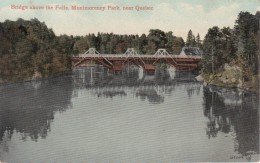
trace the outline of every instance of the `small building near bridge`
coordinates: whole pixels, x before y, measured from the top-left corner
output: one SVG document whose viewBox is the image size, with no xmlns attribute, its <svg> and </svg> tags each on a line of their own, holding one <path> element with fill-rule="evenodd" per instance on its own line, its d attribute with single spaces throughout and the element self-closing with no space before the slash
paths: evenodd
<svg viewBox="0 0 260 163">
<path fill-rule="evenodd" d="M 181 52 L 180 55 L 183 56 L 201 56 L 203 53 L 201 49 L 197 47 L 183 47 Z"/>
</svg>

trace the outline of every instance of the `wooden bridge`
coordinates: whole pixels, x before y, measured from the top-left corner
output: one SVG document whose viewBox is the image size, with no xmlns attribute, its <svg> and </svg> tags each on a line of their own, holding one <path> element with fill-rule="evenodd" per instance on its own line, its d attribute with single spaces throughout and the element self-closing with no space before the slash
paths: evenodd
<svg viewBox="0 0 260 163">
<path fill-rule="evenodd" d="M 117 72 L 121 72 L 125 66 L 130 65 L 135 65 L 143 68 L 147 72 L 154 72 L 157 64 L 161 64 L 163 63 L 174 67 L 178 71 L 191 71 L 197 68 L 199 63 L 201 60 L 201 55 L 188 55 L 183 51 L 187 50 L 184 47 L 180 55 L 171 55 L 164 49 L 158 49 L 154 55 L 141 55 L 136 52 L 133 48 L 128 48 L 124 54 L 100 54 L 95 48 L 91 48 L 83 54 L 79 54 L 78 56 L 72 56 L 72 63 L 73 67 L 87 67 L 91 65 L 97 64 L 102 65 L 112 71 Z"/>
</svg>

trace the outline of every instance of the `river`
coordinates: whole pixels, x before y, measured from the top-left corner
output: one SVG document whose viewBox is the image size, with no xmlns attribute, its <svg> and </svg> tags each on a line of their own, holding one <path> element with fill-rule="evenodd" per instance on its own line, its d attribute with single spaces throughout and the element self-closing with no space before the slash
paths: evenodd
<svg viewBox="0 0 260 163">
<path fill-rule="evenodd" d="M 156 71 L 155 75 L 146 75 L 140 70 L 136 68 L 130 68 L 122 73 L 114 75 L 101 67 L 74 70 L 74 75 L 58 77 L 46 80 L 4 85 L 0 85 L 0 162 L 104 162 L 151 162 L 222 161 L 259 161 L 259 96 L 253 93 L 232 89 L 205 86 L 195 80 L 195 75 L 190 73 L 179 73 L 172 71 Z"/>
</svg>

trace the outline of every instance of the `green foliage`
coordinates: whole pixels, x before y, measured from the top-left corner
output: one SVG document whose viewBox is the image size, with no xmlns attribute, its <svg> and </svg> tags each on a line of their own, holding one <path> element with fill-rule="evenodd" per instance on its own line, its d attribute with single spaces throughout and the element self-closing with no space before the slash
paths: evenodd
<svg viewBox="0 0 260 163">
<path fill-rule="evenodd" d="M 229 62 L 236 57 L 234 54 L 236 49 L 234 45 L 234 40 L 232 36 L 231 29 L 227 27 L 220 29 L 216 26 L 213 26 L 215 27 L 210 28 L 204 39 L 203 49 L 204 53 L 203 64 L 203 71 L 212 73 L 212 71 L 216 70 L 222 66 L 226 63 Z"/>
<path fill-rule="evenodd" d="M 142 34 L 141 36 L 137 35 L 119 35 L 111 33 L 98 33 L 96 37 L 94 34 L 89 34 L 84 37 L 80 37 L 79 39 L 75 40 L 75 43 L 73 47 L 73 54 L 84 53 L 87 49 L 91 47 L 95 47 L 100 53 L 107 54 L 121 54 L 125 52 L 129 48 L 133 48 L 141 54 L 154 54 L 158 48 L 166 48 L 169 53 L 179 54 L 184 44 L 183 38 L 174 36 L 172 32 L 170 31 L 166 33 L 158 29 L 151 29 L 148 35 Z"/>
<path fill-rule="evenodd" d="M 78 53 L 84 53 L 88 48 L 89 50 L 89 46 L 88 41 L 86 37 L 82 37 L 78 40 L 77 40 L 73 46 L 73 49 L 75 52 L 76 53 L 80 54 Z"/>
<path fill-rule="evenodd" d="M 259 40 L 257 33 L 259 30 L 259 26 L 260 18 L 256 15 L 252 15 L 251 13 L 247 12 L 240 12 L 236 21 L 236 24 L 234 28 L 234 33 L 236 36 L 236 44 L 238 48 L 237 54 L 242 55 L 244 59 L 245 57 L 246 63 L 251 66 L 250 67 L 254 73 L 255 74 L 257 73 L 258 67 L 258 58 L 256 53 L 257 49 L 257 44 Z"/>
<path fill-rule="evenodd" d="M 159 48 L 165 48 L 165 44 L 167 43 L 167 40 L 165 32 L 162 31 L 158 29 L 153 30 L 152 28 L 149 32 L 148 39 L 148 43 L 146 47 L 147 48 L 147 52 L 150 54 L 154 54 L 157 50 Z"/>
<path fill-rule="evenodd" d="M 0 76 L 2 81 L 15 81 L 28 80 L 32 79 L 35 73 L 40 73 L 41 76 L 45 77 L 62 73 L 66 71 L 70 70 L 71 64 L 69 55 L 72 50 L 72 46 L 74 43 L 72 38 L 68 36 L 64 35 L 57 37 L 52 30 L 53 29 L 48 29 L 44 22 L 40 22 L 39 20 L 35 19 L 31 19 L 30 21 L 26 21 L 22 19 L 18 19 L 17 21 L 11 21 L 7 20 L 0 24 L 0 34 L 1 38 L 0 43 Z"/>
<path fill-rule="evenodd" d="M 202 72 L 207 73 L 212 73 L 212 71 L 216 70 L 222 67 L 226 63 L 234 63 L 238 64 L 242 68 L 244 72 L 249 72 L 245 74 L 249 74 L 250 70 L 253 74 L 257 74 L 258 66 L 258 61 L 257 52 L 258 48 L 257 46 L 259 42 L 259 27 L 260 17 L 256 15 L 253 15 L 248 12 L 240 12 L 236 21 L 236 23 L 233 29 L 231 29 L 228 27 L 224 27 L 220 29 L 216 26 L 210 28 L 205 36 L 203 46 L 203 50 L 204 52 Z"/>
<path fill-rule="evenodd" d="M 185 43 L 182 37 L 175 37 L 173 41 L 173 54 L 180 54 L 180 53 L 182 49 L 183 46 L 184 48 L 185 44 Z"/>
<path fill-rule="evenodd" d="M 194 35 L 192 31 L 193 30 L 189 30 L 188 32 L 186 41 L 185 46 L 188 47 L 195 47 L 202 48 L 202 44 L 199 33 L 198 33 L 196 37 Z"/>
<path fill-rule="evenodd" d="M 197 47 L 202 48 L 202 45 L 199 33 L 198 33 L 195 39 L 196 48 Z"/>
<path fill-rule="evenodd" d="M 195 37 L 192 32 L 193 31 L 189 30 L 186 41 L 186 45 L 187 47 L 191 46 L 192 47 L 196 45 L 196 42 Z"/>
</svg>

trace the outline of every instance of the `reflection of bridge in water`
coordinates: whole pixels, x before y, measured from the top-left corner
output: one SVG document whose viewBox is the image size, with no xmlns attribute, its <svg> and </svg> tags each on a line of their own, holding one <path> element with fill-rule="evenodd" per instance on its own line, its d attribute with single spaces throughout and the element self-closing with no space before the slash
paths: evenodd
<svg viewBox="0 0 260 163">
<path fill-rule="evenodd" d="M 136 52 L 133 48 L 128 48 L 124 54 L 101 54 L 93 48 L 91 48 L 83 54 L 79 54 L 79 56 L 73 56 L 72 61 L 73 67 L 85 67 L 96 64 L 101 65 L 105 67 L 114 72 L 122 72 L 124 68 L 128 65 L 135 65 L 142 68 L 146 72 L 154 72 L 156 68 L 156 65 L 161 64 L 165 64 L 174 67 L 178 71 L 191 71 L 197 68 L 199 63 L 201 60 L 201 54 L 199 49 L 194 47 L 191 49 L 195 52 L 193 53 L 186 54 L 187 48 L 183 48 L 183 52 L 179 55 L 171 55 L 164 49 L 160 49 L 153 55 L 141 55 Z"/>
<path fill-rule="evenodd" d="M 133 94 L 144 95 L 149 93 L 145 93 L 148 92 L 151 94 L 163 95 L 173 90 L 174 88 L 174 86 L 158 85 L 143 85 L 139 86 L 118 86 L 104 87 L 90 88 L 90 89 L 93 94 L 97 94 L 98 96 L 107 95 L 111 95 L 111 97 L 116 94 L 121 95 Z"/>
<path fill-rule="evenodd" d="M 188 72 L 180 72 L 175 74 L 174 76 L 170 75 L 168 71 L 163 70 L 155 72 L 155 75 L 140 75 L 141 72 L 139 68 L 133 67 L 129 68 L 129 70 L 125 70 L 121 75 L 115 75 L 107 74 L 105 67 L 98 67 L 94 68 L 90 67 L 88 68 L 79 68 L 74 70 L 74 82 L 75 88 L 74 96 L 77 96 L 77 90 L 82 89 L 86 89 L 90 90 L 90 93 L 99 97 L 113 98 L 115 96 L 127 96 L 132 95 L 143 99 L 147 98 L 150 102 L 155 103 L 159 103 L 163 102 L 165 95 L 169 94 L 181 85 L 185 89 L 187 90 L 187 94 L 190 96 L 194 93 L 199 93 L 201 87 L 200 83 L 195 81 L 194 76 L 196 75 L 187 75 Z M 184 76 L 188 77 L 185 80 Z M 185 75 L 181 74 L 185 73 Z"/>
</svg>

